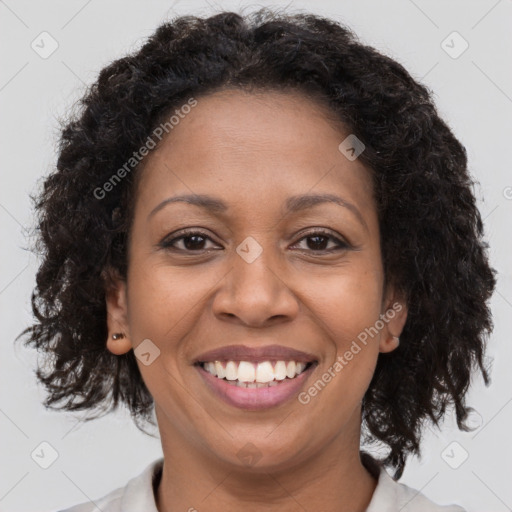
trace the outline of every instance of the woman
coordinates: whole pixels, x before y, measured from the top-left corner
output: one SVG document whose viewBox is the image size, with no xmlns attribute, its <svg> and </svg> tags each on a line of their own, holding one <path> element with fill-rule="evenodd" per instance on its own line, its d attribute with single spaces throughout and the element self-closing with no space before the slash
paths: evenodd
<svg viewBox="0 0 512 512">
<path fill-rule="evenodd" d="M 279 16 L 267 10 L 245 17 L 226 12 L 207 18 L 183 17 L 162 25 L 139 51 L 107 66 L 82 100 L 82 108 L 63 130 L 57 169 L 47 180 L 38 201 L 40 245 L 45 250 L 32 303 L 37 322 L 27 330 L 29 343 L 48 355 L 53 364 L 37 374 L 49 391 L 46 407 L 106 412 L 126 403 L 140 429 L 155 413 L 164 455 L 123 487 L 102 498 L 70 508 L 67 512 L 192 510 L 463 511 L 458 505 L 440 506 L 399 481 L 409 454 L 420 455 L 420 442 L 427 419 L 437 425 L 452 404 L 459 428 L 467 430 L 465 396 L 475 367 L 489 380 L 483 361 L 486 337 L 493 327 L 487 303 L 495 286 L 494 270 L 488 265 L 481 218 L 472 193 L 464 148 L 439 117 L 427 88 L 415 82 L 399 63 L 358 42 L 354 34 L 337 23 L 311 15 Z M 383 443 L 389 451 L 380 460 L 359 449 L 361 443 Z"/>
</svg>

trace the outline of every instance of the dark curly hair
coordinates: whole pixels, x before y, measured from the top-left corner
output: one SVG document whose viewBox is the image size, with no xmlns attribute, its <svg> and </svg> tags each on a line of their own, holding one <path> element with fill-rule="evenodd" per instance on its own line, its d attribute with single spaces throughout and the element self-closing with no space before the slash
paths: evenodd
<svg viewBox="0 0 512 512">
<path fill-rule="evenodd" d="M 472 189 L 474 183 L 468 173 L 466 151 L 437 112 L 429 90 L 414 80 L 398 62 L 361 43 L 349 29 L 329 19 L 309 14 L 282 14 L 266 9 L 244 16 L 227 11 L 205 18 L 183 16 L 162 24 L 140 49 L 107 65 L 88 89 L 62 128 L 57 165 L 34 200 L 38 217 L 36 250 L 43 256 L 31 301 L 36 323 L 20 333 L 46 357 L 35 373 L 48 392 L 44 405 L 52 409 L 100 411 L 96 418 L 126 403 L 138 428 L 140 419 L 153 424 L 154 401 L 142 379 L 133 351 L 120 356 L 108 352 L 105 294 L 113 275 L 127 277 L 127 246 L 141 165 L 136 166 L 100 200 L 95 193 L 144 143 L 161 121 L 191 98 L 224 89 L 299 91 L 327 105 L 330 112 L 367 146 L 359 158 L 371 170 L 377 204 L 385 279 L 406 296 L 409 311 L 399 348 L 388 354 L 379 354 L 376 370 L 362 402 L 362 432 L 367 443 L 383 442 L 390 450 L 380 462 L 395 469 L 394 479 L 401 477 L 408 454 L 419 454 L 423 423 L 430 418 L 437 427 L 448 405 L 454 405 L 459 430 L 470 430 L 465 422 L 471 409 L 464 403 L 474 370 L 481 369 L 486 386 L 491 381 L 484 360 L 485 342 L 493 327 L 488 302 L 496 284 L 495 271 L 489 266 L 483 234 L 483 226 Z"/>
</svg>

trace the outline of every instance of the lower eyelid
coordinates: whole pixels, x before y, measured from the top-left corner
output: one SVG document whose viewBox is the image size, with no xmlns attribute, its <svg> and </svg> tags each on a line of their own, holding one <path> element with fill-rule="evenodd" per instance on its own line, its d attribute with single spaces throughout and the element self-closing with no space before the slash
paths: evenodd
<svg viewBox="0 0 512 512">
<path fill-rule="evenodd" d="M 296 246 L 308 238 L 315 236 L 320 236 L 325 237 L 334 242 L 336 246 L 329 249 L 320 249 L 316 250 L 312 249 L 297 249 L 298 251 L 302 250 L 306 252 L 318 253 L 327 252 L 331 252 L 339 250 L 346 250 L 351 248 L 349 243 L 331 234 L 319 232 L 312 232 L 312 233 L 304 235 L 295 242 L 292 247 Z M 203 233 L 197 232 L 192 232 L 188 234 L 183 234 L 168 241 L 164 241 L 159 245 L 163 248 L 169 250 L 175 249 L 177 251 L 187 253 L 200 253 L 204 251 L 220 250 L 219 247 L 194 250 L 183 249 L 175 247 L 176 244 L 186 238 L 194 236 L 200 236 L 206 240 L 206 241 L 219 246 L 211 237 Z"/>
<path fill-rule="evenodd" d="M 200 236 L 208 242 L 218 245 L 212 238 L 204 234 L 198 233 L 192 233 L 190 234 L 182 235 L 173 238 L 169 240 L 164 240 L 160 245 L 165 249 L 175 249 L 179 251 L 188 252 L 199 252 L 202 250 L 206 250 L 208 249 L 203 249 L 195 251 L 186 249 L 176 248 L 175 245 L 179 242 L 187 238 L 194 236 Z"/>
<path fill-rule="evenodd" d="M 336 247 L 329 249 L 320 249 L 316 251 L 311 249 L 308 250 L 314 252 L 331 251 L 337 249 L 350 249 L 350 244 L 332 235 L 320 234 L 323 237 L 327 238 L 335 243 Z M 296 245 L 307 239 L 316 235 L 314 232 L 313 234 L 304 236 L 293 245 Z"/>
</svg>

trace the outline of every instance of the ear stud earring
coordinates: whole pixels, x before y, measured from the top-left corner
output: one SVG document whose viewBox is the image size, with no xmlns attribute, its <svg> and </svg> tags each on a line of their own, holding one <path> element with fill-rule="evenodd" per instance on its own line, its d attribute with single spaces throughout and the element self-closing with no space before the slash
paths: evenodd
<svg viewBox="0 0 512 512">
<path fill-rule="evenodd" d="M 397 344 L 397 347 L 400 343 L 400 341 L 399 337 L 395 336 L 393 336 L 393 339 L 396 340 Z"/>
<path fill-rule="evenodd" d="M 115 340 L 121 339 L 125 337 L 124 333 L 115 333 L 113 334 L 112 335 L 112 339 Z"/>
</svg>

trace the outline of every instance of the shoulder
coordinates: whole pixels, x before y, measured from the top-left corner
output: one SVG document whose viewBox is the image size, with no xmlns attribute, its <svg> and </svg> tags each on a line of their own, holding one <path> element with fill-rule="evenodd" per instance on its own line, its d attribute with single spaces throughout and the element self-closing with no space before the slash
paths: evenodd
<svg viewBox="0 0 512 512">
<path fill-rule="evenodd" d="M 120 487 L 112 491 L 100 498 L 77 504 L 67 509 L 58 511 L 59 512 L 96 512 L 100 510 L 103 512 L 138 512 L 143 509 L 146 512 L 158 512 L 155 503 L 153 488 L 153 484 L 159 473 L 163 464 L 163 458 L 160 458 L 150 463 L 141 473 L 130 480 L 124 487 Z"/>
<path fill-rule="evenodd" d="M 401 483 L 395 481 L 386 473 L 387 477 L 391 480 L 392 484 L 397 487 L 397 504 L 402 512 L 467 512 L 460 506 L 455 504 L 441 505 L 432 501 L 419 491 Z"/>
<path fill-rule="evenodd" d="M 59 512 L 95 512 L 100 509 L 103 512 L 121 512 L 121 501 L 125 488 L 121 487 L 114 490 L 101 498 L 77 504 L 64 510 L 58 511 Z"/>
<path fill-rule="evenodd" d="M 367 458 L 363 464 L 379 479 L 371 500 L 366 512 L 394 512 L 398 510 L 402 512 L 467 512 L 461 506 L 453 504 L 445 505 L 439 505 L 432 501 L 419 491 L 395 480 L 388 474 L 384 467 L 374 459 L 369 462 Z"/>
</svg>

